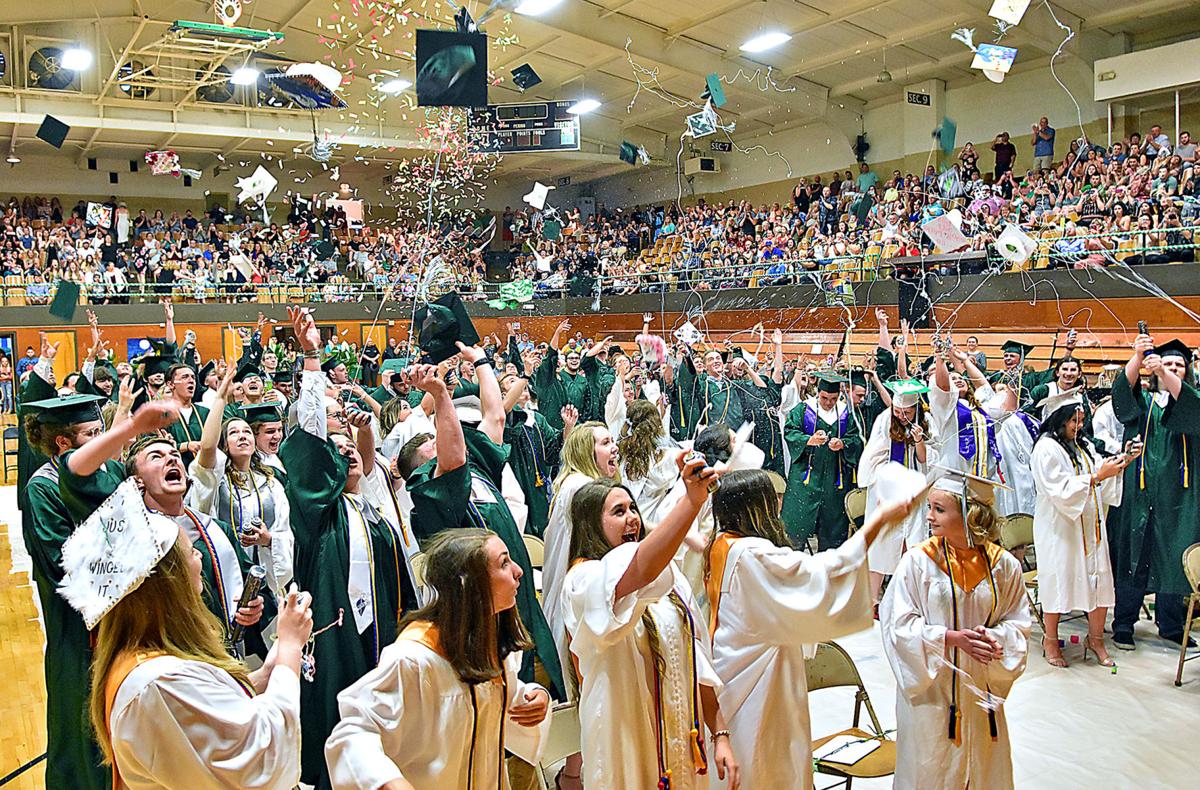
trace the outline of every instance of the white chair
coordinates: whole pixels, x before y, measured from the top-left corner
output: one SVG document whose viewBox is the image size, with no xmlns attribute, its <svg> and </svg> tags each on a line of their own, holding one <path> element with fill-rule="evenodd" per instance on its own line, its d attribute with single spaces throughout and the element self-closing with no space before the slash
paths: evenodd
<svg viewBox="0 0 1200 790">
<path fill-rule="evenodd" d="M 548 790 L 554 786 L 555 775 L 551 772 L 557 771 L 558 764 L 571 755 L 579 752 L 581 748 L 581 732 L 576 703 L 564 703 L 553 708 L 553 716 L 546 744 L 536 772 L 540 790 Z"/>
</svg>

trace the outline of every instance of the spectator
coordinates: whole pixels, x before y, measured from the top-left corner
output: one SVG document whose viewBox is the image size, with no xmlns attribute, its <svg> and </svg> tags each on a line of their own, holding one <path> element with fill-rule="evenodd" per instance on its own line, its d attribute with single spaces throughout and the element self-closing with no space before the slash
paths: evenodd
<svg viewBox="0 0 1200 790">
<path fill-rule="evenodd" d="M 28 346 L 25 355 L 17 361 L 15 370 L 17 379 L 20 379 L 38 363 L 39 359 L 33 347 Z"/>
<path fill-rule="evenodd" d="M 868 164 L 864 162 L 859 164 L 859 174 L 856 180 L 858 192 L 863 193 L 867 193 L 870 188 L 878 185 L 878 178 L 869 168 Z"/>
<path fill-rule="evenodd" d="M 1197 154 L 1197 145 L 1191 140 L 1189 131 L 1184 131 L 1180 133 L 1179 142 L 1174 151 L 1174 155 L 1179 157 L 1184 164 L 1191 165 L 1195 163 Z"/>
<path fill-rule="evenodd" d="M 1031 144 L 1034 150 L 1033 167 L 1035 171 L 1043 171 L 1051 169 L 1054 153 L 1055 129 L 1049 126 L 1048 117 L 1042 117 L 1037 124 L 1032 126 Z"/>
<path fill-rule="evenodd" d="M 994 178 L 998 181 L 1004 173 L 1012 172 L 1017 153 L 1016 147 L 1010 141 L 1010 136 L 1008 132 L 1002 132 L 993 141 L 991 148 L 995 155 Z"/>
</svg>

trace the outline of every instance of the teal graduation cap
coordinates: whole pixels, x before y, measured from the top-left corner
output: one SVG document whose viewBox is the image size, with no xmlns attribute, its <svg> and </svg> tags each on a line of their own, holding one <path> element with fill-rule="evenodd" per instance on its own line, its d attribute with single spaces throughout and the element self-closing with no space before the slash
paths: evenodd
<svg viewBox="0 0 1200 790">
<path fill-rule="evenodd" d="M 109 399 L 102 396 L 86 394 L 73 394 L 23 404 L 24 409 L 37 415 L 37 421 L 44 425 L 72 425 L 101 419 L 101 405 Z"/>
</svg>

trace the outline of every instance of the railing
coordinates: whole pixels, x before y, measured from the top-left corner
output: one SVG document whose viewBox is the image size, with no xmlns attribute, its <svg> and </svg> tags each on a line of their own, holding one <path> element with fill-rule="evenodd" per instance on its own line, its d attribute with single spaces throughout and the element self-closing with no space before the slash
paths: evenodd
<svg viewBox="0 0 1200 790">
<path fill-rule="evenodd" d="M 685 291 L 694 289 L 765 288 L 793 285 L 812 285 L 827 291 L 849 293 L 854 283 L 905 276 L 922 269 L 964 273 L 1017 271 L 991 248 L 948 255 L 893 257 L 888 253 L 899 246 L 874 243 L 866 253 L 775 260 L 727 265 L 679 266 L 642 273 L 619 274 L 602 273 L 585 282 L 573 281 L 552 285 L 545 280 L 534 283 L 534 299 L 558 299 L 572 294 L 586 296 Z M 345 303 L 387 299 L 409 301 L 416 287 L 407 281 L 392 287 L 371 282 L 228 284 L 222 283 L 200 286 L 190 282 L 163 284 L 131 282 L 119 292 L 109 286 L 81 288 L 80 304 L 178 302 L 287 304 L 320 302 Z M 1058 244 L 1065 239 L 1048 236 L 1036 239 L 1039 248 L 1019 270 L 1062 268 L 1077 265 L 1107 265 L 1139 255 L 1161 262 L 1200 261 L 1200 245 L 1194 236 L 1191 243 L 1140 247 L 1135 244 L 1139 232 L 1115 232 L 1072 236 L 1072 244 L 1101 238 L 1118 240 L 1111 251 L 1065 250 Z M 0 286 L 0 302 L 5 306 L 49 305 L 56 292 L 56 284 L 26 282 L 22 276 L 8 276 Z M 466 302 L 499 298 L 501 282 L 463 283 L 456 286 Z M 680 257 L 695 257 L 693 253 L 679 253 Z M 1184 228 L 1195 233 L 1200 228 Z"/>
</svg>

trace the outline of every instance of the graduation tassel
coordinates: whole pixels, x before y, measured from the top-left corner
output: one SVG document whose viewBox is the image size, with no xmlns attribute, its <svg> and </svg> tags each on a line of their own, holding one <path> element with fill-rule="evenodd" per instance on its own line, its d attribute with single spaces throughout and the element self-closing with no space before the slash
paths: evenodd
<svg viewBox="0 0 1200 790">
<path fill-rule="evenodd" d="M 1183 488 L 1186 489 L 1190 487 L 1190 471 L 1188 459 L 1188 443 L 1186 434 L 1181 434 L 1182 448 L 1181 475 L 1181 483 Z"/>
<path fill-rule="evenodd" d="M 670 790 L 671 786 L 671 771 L 669 770 L 664 771 L 660 777 L 658 784 L 658 790 Z"/>
<path fill-rule="evenodd" d="M 988 711 L 990 739 L 994 742 L 998 742 L 998 726 L 996 718 L 995 711 Z"/>
<path fill-rule="evenodd" d="M 948 739 L 954 741 L 957 746 L 960 742 L 959 735 L 959 719 L 957 705 L 952 703 L 949 710 L 948 729 Z"/>
<path fill-rule="evenodd" d="M 707 770 L 707 758 L 702 735 L 697 728 L 693 727 L 690 732 L 693 762 L 697 772 L 702 775 L 706 774 Z"/>
</svg>

